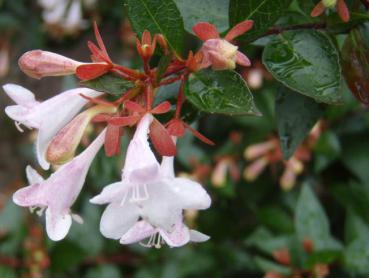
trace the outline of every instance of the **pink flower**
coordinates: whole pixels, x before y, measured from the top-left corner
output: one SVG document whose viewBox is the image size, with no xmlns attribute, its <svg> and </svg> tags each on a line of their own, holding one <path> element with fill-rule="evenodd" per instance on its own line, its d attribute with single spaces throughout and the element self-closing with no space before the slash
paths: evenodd
<svg viewBox="0 0 369 278">
<path fill-rule="evenodd" d="M 46 230 L 49 238 L 55 241 L 63 239 L 67 234 L 72 223 L 72 218 L 78 221 L 80 218 L 75 216 L 71 213 L 70 208 L 73 204 L 78 196 L 82 188 L 89 168 L 95 156 L 103 144 L 105 133 L 105 129 L 84 151 L 69 162 L 62 166 L 45 181 L 30 165 L 26 169 L 27 175 L 30 185 L 15 192 L 13 196 L 13 200 L 17 205 L 32 208 L 40 208 L 41 212 L 46 209 Z"/>
<path fill-rule="evenodd" d="M 66 91 L 59 94 L 45 101 L 41 102 L 36 101 L 33 93 L 25 88 L 14 84 L 6 84 L 3 88 L 7 95 L 18 105 L 13 105 L 5 107 L 5 113 L 16 122 L 17 127 L 22 131 L 20 128 L 20 123 L 30 129 L 34 128 L 38 129 L 38 134 L 36 144 L 36 149 L 38 161 L 42 168 L 46 170 L 49 168 L 49 164 L 46 160 L 45 155 L 49 144 L 58 131 L 64 127 L 80 110 L 89 101 L 82 97 L 81 94 L 91 97 L 96 97 L 104 93 L 85 88 L 79 88 Z"/>
<path fill-rule="evenodd" d="M 328 9 L 336 7 L 338 13 L 340 17 L 344 22 L 348 22 L 350 19 L 350 15 L 349 10 L 344 0 L 322 0 L 315 6 L 311 13 L 311 17 L 315 17 L 319 16 L 324 13 L 325 10 Z"/>
<path fill-rule="evenodd" d="M 241 35 L 251 29 L 253 25 L 253 20 L 247 20 L 238 24 L 231 29 L 223 39 L 220 36 L 218 31 L 214 25 L 206 22 L 201 22 L 193 26 L 193 31 L 204 43 L 201 49 L 203 56 L 202 67 L 207 67 L 211 65 L 214 70 L 220 70 L 233 69 L 236 67 L 236 63 L 242 66 L 250 66 L 250 61 L 246 55 L 237 50 L 239 48 L 230 42 L 235 38 Z"/>
</svg>

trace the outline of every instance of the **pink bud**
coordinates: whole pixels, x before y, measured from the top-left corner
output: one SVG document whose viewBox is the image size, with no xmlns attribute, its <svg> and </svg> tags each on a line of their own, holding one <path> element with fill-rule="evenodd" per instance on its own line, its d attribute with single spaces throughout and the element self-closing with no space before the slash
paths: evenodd
<svg viewBox="0 0 369 278">
<path fill-rule="evenodd" d="M 204 55 L 204 59 L 208 61 L 212 66 L 213 70 L 219 70 L 234 69 L 236 66 L 237 53 L 238 47 L 234 45 L 223 39 L 209 39 L 203 44 L 202 49 Z"/>
<path fill-rule="evenodd" d="M 220 161 L 219 161 L 215 167 L 212 174 L 211 178 L 212 184 L 216 187 L 221 187 L 225 185 L 227 177 L 227 174 L 229 166 L 229 161 L 224 159 Z"/>
<path fill-rule="evenodd" d="M 268 164 L 269 162 L 267 158 L 265 157 L 261 157 L 263 158 L 260 158 L 248 166 L 244 171 L 244 178 L 248 181 L 254 181 L 262 172 Z"/>
<path fill-rule="evenodd" d="M 29 76 L 34 78 L 39 79 L 46 76 L 59 76 L 66 75 L 75 74 L 76 70 L 78 66 L 82 65 L 82 63 L 68 58 L 58 54 L 46 51 L 38 50 L 33 50 L 25 53 L 21 56 L 18 62 L 19 66 L 23 72 Z"/>
<path fill-rule="evenodd" d="M 264 142 L 257 144 L 252 145 L 246 148 L 244 153 L 244 157 L 248 160 L 251 160 L 263 155 L 272 150 L 276 147 L 275 141 L 273 140 L 265 142 Z"/>
<path fill-rule="evenodd" d="M 46 157 L 47 161 L 53 164 L 63 164 L 72 159 L 86 129 L 92 118 L 98 114 L 103 113 L 114 113 L 116 110 L 116 108 L 112 106 L 97 105 L 81 113 L 77 116 L 56 134 L 49 145 L 46 153 Z"/>
</svg>

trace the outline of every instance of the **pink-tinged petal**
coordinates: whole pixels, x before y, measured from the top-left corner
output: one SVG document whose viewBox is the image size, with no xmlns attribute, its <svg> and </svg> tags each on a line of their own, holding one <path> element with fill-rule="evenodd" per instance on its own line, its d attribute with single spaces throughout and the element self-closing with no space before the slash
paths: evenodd
<svg viewBox="0 0 369 278">
<path fill-rule="evenodd" d="M 41 184 L 37 183 L 20 189 L 16 191 L 13 195 L 13 202 L 18 205 L 24 207 L 42 207 L 47 206 L 47 200 L 45 200 L 45 196 Z"/>
<path fill-rule="evenodd" d="M 196 35 L 198 37 L 202 40 L 205 41 L 209 39 L 216 39 L 220 37 L 217 28 L 213 25 L 207 22 L 200 22 L 193 26 L 193 31 Z"/>
<path fill-rule="evenodd" d="M 90 200 L 91 203 L 96 204 L 104 204 L 112 202 L 116 202 L 119 203 L 122 201 L 124 195 L 130 188 L 128 184 L 124 184 L 123 182 L 117 182 L 112 184 L 105 186 L 102 192 L 91 199 Z"/>
<path fill-rule="evenodd" d="M 44 178 L 34 169 L 29 165 L 26 168 L 26 174 L 28 182 L 32 185 L 33 184 L 42 183 L 44 180 Z"/>
<path fill-rule="evenodd" d="M 12 105 L 6 107 L 5 110 L 6 115 L 10 118 L 16 122 L 18 122 L 24 125 L 30 129 L 35 128 L 39 128 L 40 126 L 40 122 L 35 119 L 29 119 L 29 117 L 30 109 L 20 105 Z"/>
<path fill-rule="evenodd" d="M 100 230 L 103 235 L 108 238 L 114 239 L 118 239 L 122 237 L 137 221 L 139 217 L 139 208 L 135 205 L 126 202 L 123 206 L 118 203 L 112 203 L 108 205 L 103 214 L 101 218 L 100 225 Z"/>
<path fill-rule="evenodd" d="M 190 230 L 190 241 L 193 242 L 204 242 L 210 239 L 210 237 L 209 236 L 195 230 Z"/>
<path fill-rule="evenodd" d="M 236 67 L 236 65 L 235 60 L 226 58 L 225 56 L 218 52 L 214 51 L 209 51 L 208 54 L 209 54 L 209 58 L 211 62 L 212 68 L 214 70 L 224 70 L 235 69 Z"/>
<path fill-rule="evenodd" d="M 321 0 L 314 8 L 311 13 L 311 16 L 314 17 L 320 16 L 325 10 L 326 8 Z"/>
<path fill-rule="evenodd" d="M 37 102 L 33 93 L 27 89 L 21 86 L 14 84 L 7 84 L 3 86 L 3 88 L 6 93 L 15 103 L 19 105 L 32 106 L 37 103 Z"/>
<path fill-rule="evenodd" d="M 136 129 L 134 136 L 128 146 L 127 151 L 124 168 L 123 167 L 122 176 L 123 180 L 129 183 L 145 183 L 150 180 L 151 182 L 159 177 L 159 170 L 160 166 L 156 159 L 154 154 L 151 149 L 149 145 L 148 138 L 149 127 L 153 119 L 152 114 L 146 114 L 140 121 Z"/>
<path fill-rule="evenodd" d="M 236 63 L 240 65 L 240 66 L 244 66 L 247 67 L 251 65 L 251 63 L 248 57 L 241 52 L 239 51 L 237 51 L 236 58 Z"/>
<path fill-rule="evenodd" d="M 165 156 L 162 159 L 160 171 L 161 171 L 161 176 L 165 177 L 166 178 L 175 178 L 174 167 L 174 156 L 169 157 Z"/>
<path fill-rule="evenodd" d="M 171 188 L 176 196 L 175 198 L 180 205 L 184 209 L 206 209 L 210 207 L 211 201 L 210 197 L 203 187 L 198 183 L 189 179 L 185 178 L 176 178 L 171 181 Z"/>
<path fill-rule="evenodd" d="M 72 218 L 70 214 L 65 212 L 63 213 L 53 212 L 52 210 L 48 209 L 46 211 L 46 230 L 48 235 L 51 240 L 56 241 L 62 240 L 68 233 L 72 223 Z"/>
<path fill-rule="evenodd" d="M 122 244 L 130 244 L 134 243 L 139 242 L 147 238 L 156 233 L 156 231 L 154 227 L 147 222 L 143 220 L 141 220 L 134 225 L 121 237 L 120 242 Z"/>
<path fill-rule="evenodd" d="M 350 15 L 349 10 L 344 0 L 338 0 L 337 5 L 337 11 L 339 15 L 344 22 L 348 22 L 350 19 Z"/>
<path fill-rule="evenodd" d="M 231 41 L 235 38 L 243 34 L 248 31 L 253 27 L 253 23 L 255 23 L 251 20 L 246 20 L 244 21 L 239 23 L 232 28 L 227 34 L 224 39 L 228 41 Z"/>
<path fill-rule="evenodd" d="M 171 247 L 178 247 L 182 246 L 186 244 L 190 241 L 190 233 L 188 228 L 181 222 L 176 225 L 175 229 L 171 232 L 167 232 L 162 229 L 158 229 L 160 234 L 168 245 Z"/>
</svg>

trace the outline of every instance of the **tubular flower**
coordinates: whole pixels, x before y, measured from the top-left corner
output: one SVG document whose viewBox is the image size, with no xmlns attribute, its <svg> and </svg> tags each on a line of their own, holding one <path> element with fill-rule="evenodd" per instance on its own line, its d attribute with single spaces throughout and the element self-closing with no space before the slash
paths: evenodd
<svg viewBox="0 0 369 278">
<path fill-rule="evenodd" d="M 135 242 L 137 238 L 132 238 L 132 231 L 142 226 L 141 235 L 137 240 L 156 235 L 158 233 L 165 239 L 164 233 L 170 234 L 177 230 L 186 233 L 186 237 L 175 244 L 167 243 L 171 246 L 179 246 L 187 243 L 190 239 L 189 230 L 182 224 L 182 209 L 205 209 L 209 207 L 211 202 L 210 198 L 200 184 L 184 178 L 175 178 L 173 167 L 173 157 L 164 157 L 161 166 L 157 161 L 149 146 L 147 136 L 153 116 L 147 113 L 141 120 L 134 136 L 128 147 L 125 163 L 122 173 L 122 181 L 106 186 L 100 194 L 91 199 L 91 203 L 102 204 L 109 203 L 101 218 L 100 229 L 104 236 L 113 239 L 121 239 L 121 243 L 128 243 Z M 146 224 L 139 223 L 139 219 L 143 219 Z M 150 232 L 144 231 L 150 227 Z"/>
<path fill-rule="evenodd" d="M 253 20 L 247 20 L 238 24 L 231 29 L 224 38 L 220 38 L 219 32 L 214 25 L 206 22 L 201 22 L 193 26 L 193 31 L 204 43 L 200 50 L 203 54 L 202 67 L 212 66 L 213 70 L 220 70 L 233 69 L 236 67 L 236 63 L 242 66 L 250 66 L 251 64 L 247 56 L 237 50 L 239 48 L 230 42 L 235 38 L 243 34 L 252 28 L 253 24 Z"/>
<path fill-rule="evenodd" d="M 34 128 L 38 130 L 36 145 L 36 149 L 38 161 L 42 168 L 46 170 L 49 168 L 49 164 L 46 160 L 45 156 L 49 144 L 53 138 L 80 110 L 88 101 L 84 98 L 80 96 L 81 94 L 94 98 L 104 93 L 85 88 L 79 88 L 66 91 L 59 94 L 45 101 L 41 102 L 36 101 L 33 93 L 25 88 L 14 84 L 7 84 L 2 87 L 7 94 L 17 105 L 13 105 L 5 107 L 5 112 L 10 118 L 14 120 L 18 128 L 22 131 L 19 124 L 22 124 L 30 129 Z"/>
<path fill-rule="evenodd" d="M 80 217 L 72 214 L 70 208 L 73 204 L 78 196 L 83 186 L 87 173 L 92 161 L 104 142 L 105 131 L 103 131 L 84 151 L 72 160 L 61 167 L 47 179 L 45 180 L 30 166 L 26 167 L 27 177 L 30 185 L 15 192 L 13 196 L 13 201 L 20 206 L 29 207 L 33 209 L 37 208 L 41 208 L 41 214 L 46 208 L 46 230 L 49 238 L 55 241 L 63 239 L 67 234 L 72 223 L 72 218 L 79 222 Z"/>
<path fill-rule="evenodd" d="M 348 22 L 350 20 L 350 16 L 348 8 L 344 0 L 322 0 L 315 6 L 311 13 L 311 16 L 314 17 L 321 16 L 319 15 L 323 14 L 326 9 L 330 9 L 336 7 L 336 9 L 340 17 L 344 22 Z"/>
</svg>

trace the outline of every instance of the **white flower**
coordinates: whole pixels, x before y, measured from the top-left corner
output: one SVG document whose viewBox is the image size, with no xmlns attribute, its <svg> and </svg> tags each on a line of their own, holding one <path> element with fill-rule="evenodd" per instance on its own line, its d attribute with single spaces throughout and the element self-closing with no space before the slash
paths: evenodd
<svg viewBox="0 0 369 278">
<path fill-rule="evenodd" d="M 72 160 L 61 167 L 47 179 L 45 181 L 32 167 L 27 166 L 26 171 L 28 180 L 30 185 L 15 192 L 13 196 L 13 201 L 20 206 L 29 207 L 33 209 L 40 208 L 41 212 L 46 209 L 46 228 L 49 238 L 55 241 L 63 239 L 67 234 L 72 223 L 72 218 L 78 221 L 80 218 L 70 213 L 70 208 L 73 204 L 78 196 L 82 188 L 89 168 L 95 156 L 103 144 L 105 136 L 105 129 L 84 151 Z"/>
<path fill-rule="evenodd" d="M 156 237 L 157 232 L 171 246 L 178 246 L 187 243 L 191 238 L 188 228 L 183 225 L 182 218 L 183 209 L 207 209 L 210 205 L 211 201 L 209 196 L 199 183 L 183 178 L 174 178 L 173 157 L 164 157 L 160 167 L 150 147 L 147 138 L 152 115 L 148 114 L 141 119 L 134 136 L 128 147 L 124 169 L 122 171 L 122 181 L 106 186 L 101 193 L 90 200 L 92 203 L 99 204 L 109 203 L 101 218 L 100 229 L 104 236 L 113 239 L 121 239 L 123 243 L 134 241 L 131 237 L 131 229 L 139 229 L 142 225 L 145 229 L 150 226 L 150 234 L 143 233 L 141 237 L 145 238 L 151 236 Z M 170 235 L 177 232 L 185 233 L 186 237 L 177 244 L 170 241 Z M 141 218 L 145 222 L 138 222 Z"/>
<path fill-rule="evenodd" d="M 49 168 L 49 164 L 44 157 L 49 144 L 58 131 L 66 125 L 81 109 L 81 108 L 89 101 L 79 95 L 82 94 L 91 97 L 96 97 L 104 93 L 85 88 L 79 88 L 66 91 L 59 94 L 45 101 L 41 102 L 36 101 L 33 93 L 25 88 L 14 84 L 6 84 L 3 88 L 8 95 L 17 105 L 6 106 L 5 110 L 6 114 L 16 122 L 17 128 L 21 124 L 31 129 L 34 128 L 38 129 L 38 134 L 36 144 L 36 149 L 38 161 L 42 168 L 46 170 Z"/>
</svg>

